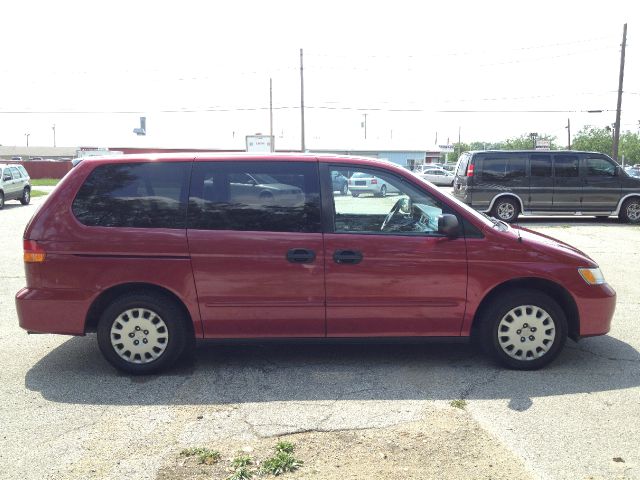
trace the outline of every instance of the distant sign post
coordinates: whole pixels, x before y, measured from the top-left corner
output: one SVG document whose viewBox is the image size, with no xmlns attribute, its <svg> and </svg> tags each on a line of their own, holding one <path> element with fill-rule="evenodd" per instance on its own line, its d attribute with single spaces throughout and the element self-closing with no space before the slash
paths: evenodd
<svg viewBox="0 0 640 480">
<path fill-rule="evenodd" d="M 262 152 L 262 153 L 274 151 L 274 146 L 273 137 L 269 135 L 256 135 L 246 135 L 246 151 L 249 152 Z"/>
</svg>

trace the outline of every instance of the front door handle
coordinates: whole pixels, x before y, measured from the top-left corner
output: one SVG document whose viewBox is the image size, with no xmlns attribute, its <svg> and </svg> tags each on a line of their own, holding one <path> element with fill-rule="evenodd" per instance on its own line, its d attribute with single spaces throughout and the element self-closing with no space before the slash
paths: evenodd
<svg viewBox="0 0 640 480">
<path fill-rule="evenodd" d="M 312 263 L 315 259 L 316 255 L 314 251 L 312 250 L 301 248 L 293 248 L 288 251 L 286 257 L 289 262 L 294 263 Z"/>
<path fill-rule="evenodd" d="M 361 262 L 363 258 L 363 256 L 361 252 L 353 250 L 336 250 L 333 256 L 334 262 L 340 264 L 357 264 Z"/>
</svg>

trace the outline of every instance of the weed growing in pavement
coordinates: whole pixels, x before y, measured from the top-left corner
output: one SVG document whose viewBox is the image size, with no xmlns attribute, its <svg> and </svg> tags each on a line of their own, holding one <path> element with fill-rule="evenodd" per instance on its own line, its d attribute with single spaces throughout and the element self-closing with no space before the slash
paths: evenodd
<svg viewBox="0 0 640 480">
<path fill-rule="evenodd" d="M 242 455 L 237 457 L 232 460 L 232 464 L 234 471 L 226 480 L 248 480 L 252 478 L 255 472 L 248 467 L 254 463 L 251 457 L 247 455 Z"/>
<path fill-rule="evenodd" d="M 294 449 L 294 444 L 290 442 L 285 441 L 281 441 L 276 444 L 275 450 L 276 448 L 276 452 L 293 453 Z"/>
<path fill-rule="evenodd" d="M 185 449 L 181 451 L 180 455 L 189 457 L 196 456 L 198 457 L 198 463 L 203 464 L 211 465 L 215 463 L 221 459 L 221 455 L 218 451 L 210 450 L 206 448 L 198 447 L 193 448 Z"/>
<path fill-rule="evenodd" d="M 463 409 L 467 406 L 467 402 L 463 399 L 455 399 L 457 400 L 452 400 L 450 403 L 451 406 L 455 408 Z"/>
<path fill-rule="evenodd" d="M 302 466 L 303 462 L 297 459 L 293 455 L 294 447 L 293 443 L 282 441 L 275 446 L 276 454 L 264 461 L 260 469 L 260 473 L 265 474 L 271 474 L 277 476 L 287 472 L 293 472 Z"/>
</svg>

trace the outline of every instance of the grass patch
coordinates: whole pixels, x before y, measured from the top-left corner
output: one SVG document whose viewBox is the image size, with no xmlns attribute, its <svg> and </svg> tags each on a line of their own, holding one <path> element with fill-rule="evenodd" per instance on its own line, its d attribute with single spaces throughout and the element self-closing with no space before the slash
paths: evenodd
<svg viewBox="0 0 640 480">
<path fill-rule="evenodd" d="M 31 192 L 30 193 L 32 198 L 37 197 L 45 196 L 49 193 L 44 191 L 38 190 L 31 190 Z"/>
<path fill-rule="evenodd" d="M 276 476 L 299 469 L 304 463 L 293 456 L 294 447 L 293 443 L 281 441 L 275 446 L 276 454 L 264 461 L 260 469 L 260 474 L 270 474 Z"/>
<path fill-rule="evenodd" d="M 31 179 L 30 182 L 32 186 L 54 186 L 58 184 L 60 180 L 61 179 L 48 178 L 44 178 L 42 179 Z"/>
<path fill-rule="evenodd" d="M 210 450 L 206 448 L 198 447 L 193 448 L 185 449 L 179 455 L 190 457 L 194 456 L 198 458 L 198 463 L 203 464 L 211 465 L 218 462 L 222 456 L 218 451 Z"/>
<path fill-rule="evenodd" d="M 467 406 L 467 402 L 463 399 L 455 399 L 457 400 L 453 400 L 450 402 L 450 406 L 455 407 L 453 408 L 463 409 Z"/>
</svg>

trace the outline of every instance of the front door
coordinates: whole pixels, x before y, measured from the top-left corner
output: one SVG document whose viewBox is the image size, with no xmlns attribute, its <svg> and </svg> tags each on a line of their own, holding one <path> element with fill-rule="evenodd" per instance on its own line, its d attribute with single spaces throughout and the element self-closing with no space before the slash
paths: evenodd
<svg viewBox="0 0 640 480">
<path fill-rule="evenodd" d="M 582 181 L 580 177 L 579 161 L 580 157 L 576 154 L 556 154 L 554 157 L 554 180 L 553 203 L 553 211 L 560 212 L 568 212 L 581 211 L 582 195 Z"/>
<path fill-rule="evenodd" d="M 621 196 L 621 178 L 615 164 L 606 156 L 598 154 L 588 154 L 584 160 L 583 176 L 584 180 L 582 207 L 583 212 L 610 212 L 614 211 Z"/>
<path fill-rule="evenodd" d="M 355 174 L 381 179 L 399 192 L 382 197 L 362 195 L 357 197 L 332 195 L 324 207 L 330 211 L 329 233 L 325 234 L 325 250 L 327 309 L 327 337 L 386 336 L 459 336 L 465 309 L 467 278 L 466 244 L 463 237 L 451 239 L 437 233 L 438 216 L 443 213 L 453 213 L 443 203 L 415 184 L 382 169 L 362 168 L 352 164 L 348 169 Z M 321 168 L 326 191 L 336 165 Z"/>
<path fill-rule="evenodd" d="M 272 162 L 243 161 L 239 159 L 232 162 L 195 162 L 192 175 L 188 217 L 188 239 L 205 338 L 296 337 L 317 337 L 325 335 L 325 320 L 324 255 L 321 225 L 318 165 L 316 160 Z"/>
</svg>

